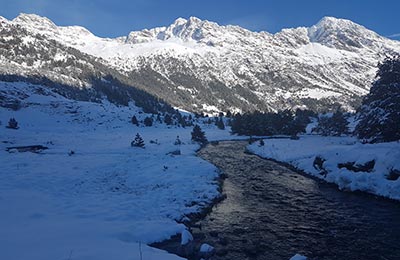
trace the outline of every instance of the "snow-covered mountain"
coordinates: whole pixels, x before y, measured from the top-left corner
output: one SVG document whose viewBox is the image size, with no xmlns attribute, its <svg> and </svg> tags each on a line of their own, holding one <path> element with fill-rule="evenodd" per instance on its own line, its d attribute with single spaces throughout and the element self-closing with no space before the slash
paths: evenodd
<svg viewBox="0 0 400 260">
<path fill-rule="evenodd" d="M 174 109 L 169 105 L 158 98 L 148 93 L 145 88 L 114 69 L 107 66 L 104 60 L 84 53 L 75 48 L 69 47 L 61 41 L 57 41 L 45 35 L 58 30 L 49 20 L 32 15 L 21 15 L 12 22 L 0 18 L 0 81 L 11 82 L 21 81 L 33 84 L 43 85 L 51 90 L 68 98 L 85 101 L 99 102 L 105 99 L 120 105 L 127 105 L 131 102 L 142 108 L 145 112 L 152 113 L 165 112 L 174 113 Z M 15 95 L 9 95 L 5 89 L 0 88 L 0 106 L 17 109 L 21 103 L 22 99 L 29 94 L 15 92 Z"/>
<path fill-rule="evenodd" d="M 400 52 L 400 42 L 387 39 L 364 27 L 347 20 L 326 17 L 310 28 L 303 27 L 283 30 L 275 34 L 264 32 L 252 32 L 238 26 L 222 26 L 215 23 L 192 17 L 188 19 L 179 18 L 170 26 L 132 32 L 127 36 L 111 39 L 97 37 L 83 27 L 75 26 L 61 27 L 46 18 L 35 15 L 22 14 L 13 20 L 0 19 L 2 31 L 0 35 L 3 44 L 7 45 L 7 40 L 19 38 L 33 52 L 37 52 L 37 47 L 44 41 L 50 42 L 52 46 L 43 46 L 43 52 L 48 48 L 53 50 L 49 59 L 53 61 L 62 61 L 71 57 L 71 50 L 79 54 L 78 63 L 89 63 L 94 72 L 100 66 L 118 72 L 128 79 L 131 84 L 139 87 L 177 107 L 193 111 L 205 111 L 276 110 L 301 106 L 315 109 L 330 107 L 336 104 L 340 104 L 349 109 L 357 107 L 362 96 L 366 94 L 374 78 L 378 62 L 388 54 Z M 1 54 L 0 62 L 4 66 L 2 73 L 18 70 L 24 72 L 32 69 L 35 73 L 44 73 L 42 56 L 35 56 L 29 64 L 16 60 L 14 56 Z M 77 76 L 77 68 L 71 67 L 58 80 L 74 79 L 77 86 L 88 86 L 86 81 Z M 23 37 L 18 33 L 10 33 L 4 36 L 4 28 L 16 28 L 25 32 Z M 59 67 L 46 66 L 45 75 L 59 74 Z"/>
</svg>

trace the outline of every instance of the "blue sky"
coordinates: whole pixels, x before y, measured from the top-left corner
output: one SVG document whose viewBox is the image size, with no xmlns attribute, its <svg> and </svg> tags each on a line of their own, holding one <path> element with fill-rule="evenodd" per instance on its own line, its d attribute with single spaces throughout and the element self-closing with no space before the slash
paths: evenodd
<svg viewBox="0 0 400 260">
<path fill-rule="evenodd" d="M 127 35 L 130 31 L 167 25 L 171 24 L 176 18 L 194 16 L 216 22 L 223 25 L 230 24 L 238 25 L 254 31 L 267 31 L 273 33 L 279 31 L 283 28 L 303 26 L 310 26 L 318 22 L 322 17 L 327 16 L 350 19 L 385 36 L 392 36 L 396 39 L 400 39 L 400 20 L 399 16 L 400 0 L 346 0 L 278 0 L 274 1 L 268 0 L 238 1 L 230 0 L 203 0 L 199 1 L 179 0 L 1 0 L 0 15 L 10 19 L 22 12 L 33 13 L 48 17 L 58 25 L 82 25 L 97 35 L 105 37 L 113 37 Z"/>
</svg>

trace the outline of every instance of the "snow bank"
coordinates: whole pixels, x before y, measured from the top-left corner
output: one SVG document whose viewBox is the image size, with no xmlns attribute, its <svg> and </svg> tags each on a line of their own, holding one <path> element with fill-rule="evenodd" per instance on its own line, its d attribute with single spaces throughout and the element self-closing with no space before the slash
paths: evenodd
<svg viewBox="0 0 400 260">
<path fill-rule="evenodd" d="M 269 158 L 288 163 L 312 175 L 338 185 L 340 189 L 355 191 L 362 191 L 394 199 L 400 200 L 400 179 L 390 175 L 397 171 L 400 171 L 400 142 L 373 144 L 363 144 L 358 142 L 357 139 L 350 137 L 332 137 L 310 136 L 301 136 L 300 140 L 278 139 L 271 139 L 265 140 L 265 146 L 259 146 L 257 142 L 249 146 L 249 150 L 265 158 Z M 315 164 L 317 157 L 322 160 L 322 169 Z M 372 168 L 368 170 L 363 168 L 363 166 L 374 163 Z"/>
<path fill-rule="evenodd" d="M 15 111 L 0 108 L 0 231 L 0 259 L 38 259 L 42 260 L 69 259 L 79 260 L 140 259 L 140 251 L 143 259 L 182 259 L 176 256 L 147 246 L 146 244 L 166 239 L 185 230 L 185 226 L 175 222 L 188 214 L 197 212 L 219 195 L 216 167 L 194 155 L 199 146 L 190 142 L 190 128 L 176 128 L 158 124 L 153 127 L 136 127 L 129 123 L 133 114 L 141 120 L 148 116 L 135 106 L 117 107 L 109 103 L 99 104 L 68 100 L 54 93 L 38 95 L 40 87 L 21 83 L 0 83 L 1 89 L 12 95 L 23 93 L 22 109 Z M 39 153 L 7 153 L 6 146 L 46 145 L 49 149 Z M 210 140 L 230 137 L 228 131 L 216 130 L 215 126 L 202 126 Z M 136 133 L 140 133 L 146 144 L 146 149 L 134 148 L 129 145 Z M 174 142 L 178 134 L 183 143 L 180 147 L 181 155 L 173 157 L 167 153 L 177 150 Z M 16 118 L 20 127 L 19 131 L 5 128 L 10 117 Z"/>
<path fill-rule="evenodd" d="M 297 254 L 291 258 L 289 259 L 292 260 L 307 260 L 307 257 Z"/>
</svg>

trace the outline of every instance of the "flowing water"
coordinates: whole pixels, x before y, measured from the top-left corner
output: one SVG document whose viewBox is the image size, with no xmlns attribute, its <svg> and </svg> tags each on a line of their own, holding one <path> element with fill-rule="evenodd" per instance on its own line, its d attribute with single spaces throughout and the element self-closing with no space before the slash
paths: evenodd
<svg viewBox="0 0 400 260">
<path fill-rule="evenodd" d="M 312 259 L 327 260 L 389 260 L 400 260 L 400 203 L 365 194 L 339 191 L 335 186 L 293 171 L 278 163 L 245 153 L 247 142 L 229 141 L 205 147 L 197 154 L 201 157 L 217 166 L 227 176 L 223 185 L 223 192 L 228 196 L 225 200 L 214 206 L 213 211 L 198 223 L 201 228 L 193 228 L 194 237 L 201 243 L 207 243 L 215 247 L 217 254 L 213 260 L 238 260 L 255 259 L 287 260 L 297 252 Z"/>
</svg>

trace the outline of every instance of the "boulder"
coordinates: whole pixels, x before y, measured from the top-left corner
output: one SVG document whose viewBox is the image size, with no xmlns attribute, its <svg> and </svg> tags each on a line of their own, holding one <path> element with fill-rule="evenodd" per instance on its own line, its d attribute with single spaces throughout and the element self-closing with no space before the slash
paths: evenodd
<svg viewBox="0 0 400 260">
<path fill-rule="evenodd" d="M 202 244 L 199 251 L 199 257 L 204 259 L 208 259 L 215 255 L 215 248 L 207 244 Z"/>
<path fill-rule="evenodd" d="M 192 235 L 189 231 L 185 229 L 185 230 L 182 231 L 181 236 L 181 241 L 180 245 L 178 249 L 178 254 L 182 256 L 186 257 L 190 256 L 194 254 L 194 247 L 195 247 L 194 243 L 194 239 Z"/>
</svg>

